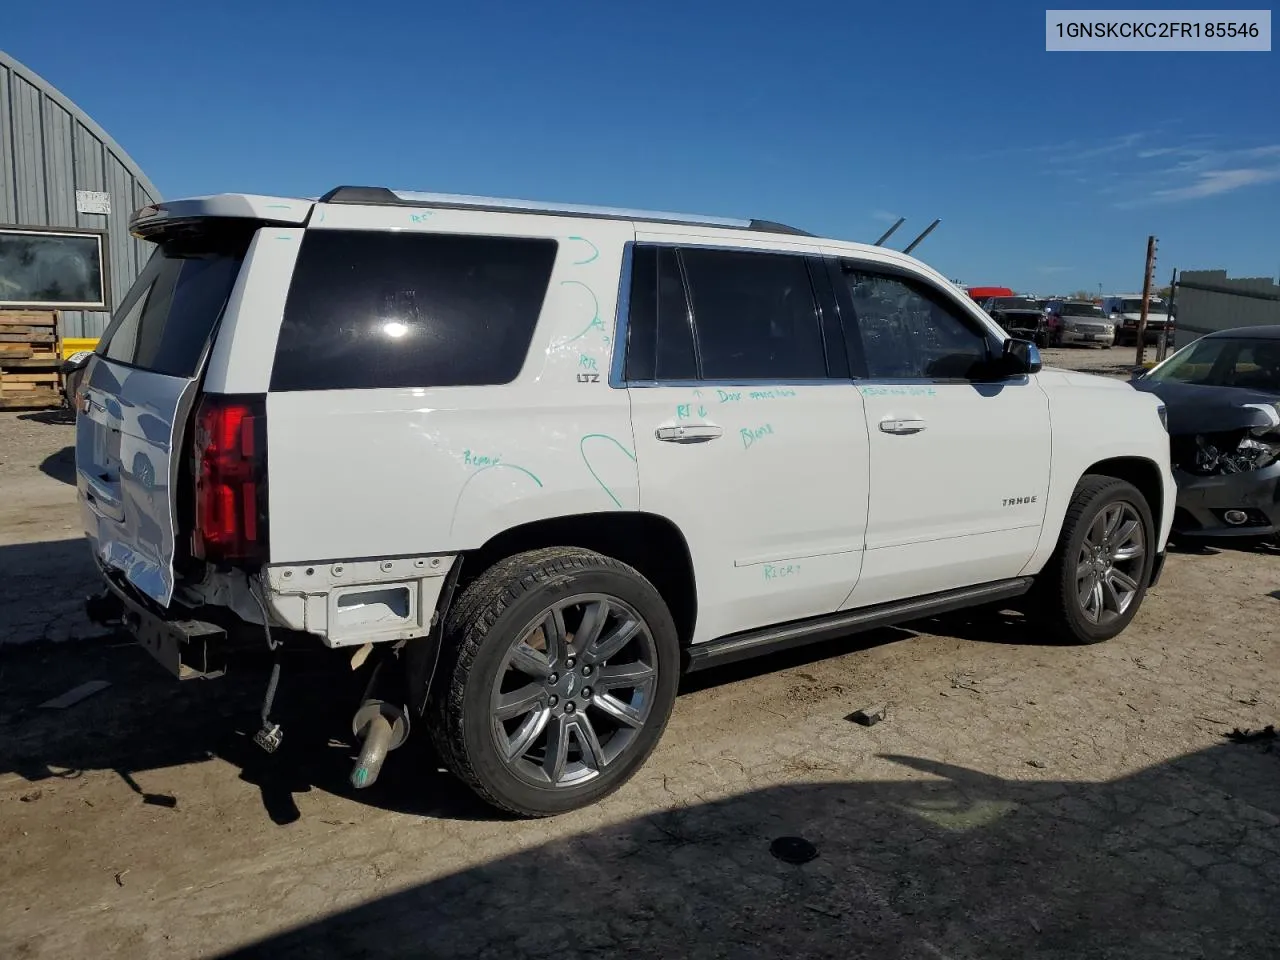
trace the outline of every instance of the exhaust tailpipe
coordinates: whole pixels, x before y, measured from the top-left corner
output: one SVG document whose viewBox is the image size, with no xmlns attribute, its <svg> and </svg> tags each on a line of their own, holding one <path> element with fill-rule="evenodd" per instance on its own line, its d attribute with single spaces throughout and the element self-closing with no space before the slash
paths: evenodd
<svg viewBox="0 0 1280 960">
<path fill-rule="evenodd" d="M 352 728 L 361 745 L 360 752 L 349 778 L 351 785 L 358 789 L 369 787 L 377 780 L 388 753 L 402 745 L 407 738 L 409 731 L 408 715 L 404 708 L 380 700 L 370 699 L 365 701 L 353 718 Z"/>
</svg>

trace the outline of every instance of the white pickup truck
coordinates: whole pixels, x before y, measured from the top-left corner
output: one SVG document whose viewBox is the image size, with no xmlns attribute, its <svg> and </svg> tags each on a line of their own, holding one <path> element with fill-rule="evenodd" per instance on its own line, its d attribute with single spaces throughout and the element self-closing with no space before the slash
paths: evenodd
<svg viewBox="0 0 1280 960">
<path fill-rule="evenodd" d="M 1115 346 L 1136 345 L 1142 307 L 1142 294 L 1128 294 L 1103 298 L 1102 310 L 1115 326 Z M 1171 306 L 1162 297 L 1149 297 L 1145 343 L 1149 345 L 1158 343 L 1162 334 L 1167 335 L 1167 345 L 1171 348 L 1175 345 L 1176 333 L 1176 315 L 1171 315 Z"/>
</svg>

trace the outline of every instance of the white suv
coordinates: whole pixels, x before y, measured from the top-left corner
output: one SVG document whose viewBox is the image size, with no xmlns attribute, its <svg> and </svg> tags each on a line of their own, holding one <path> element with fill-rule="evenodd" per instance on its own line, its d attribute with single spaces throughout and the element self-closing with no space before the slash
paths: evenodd
<svg viewBox="0 0 1280 960">
<path fill-rule="evenodd" d="M 1159 570 L 1176 498 L 1160 402 L 1117 381 L 1041 367 L 1034 345 L 1007 336 L 944 277 L 910 257 L 879 247 L 822 239 L 774 223 L 340 187 L 316 201 L 227 194 L 158 204 L 135 213 L 130 229 L 156 248 L 89 363 L 76 399 L 78 484 L 88 536 L 110 590 L 89 602 L 97 620 L 121 620 L 180 677 L 218 675 L 225 647 L 250 629 L 255 643 L 336 647 L 374 676 L 353 723 L 360 751 L 351 782 L 366 786 L 412 723 L 426 725 L 447 765 L 489 802 L 523 815 L 547 815 L 588 804 L 625 783 L 651 752 L 669 717 L 681 672 L 972 605 L 1020 605 L 1052 635 L 1082 644 L 1112 638 L 1131 621 Z M 273 750 L 282 733 L 270 718 L 278 657 L 258 741 Z"/>
</svg>

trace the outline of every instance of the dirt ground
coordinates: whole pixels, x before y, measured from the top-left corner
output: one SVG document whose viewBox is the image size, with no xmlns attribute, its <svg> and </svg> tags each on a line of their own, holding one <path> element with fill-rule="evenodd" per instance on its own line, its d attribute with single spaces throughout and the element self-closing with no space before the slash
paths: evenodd
<svg viewBox="0 0 1280 960">
<path fill-rule="evenodd" d="M 250 743 L 267 664 L 251 658 L 222 680 L 177 683 L 121 636 L 93 637 L 77 606 L 94 579 L 78 530 L 69 448 L 73 428 L 52 415 L 0 415 L 0 929 L 0 958 L 157 957 L 860 957 L 894 958 L 1275 957 L 1280 917 L 1280 746 L 1230 743 L 1223 734 L 1280 720 L 1280 554 L 1230 549 L 1170 556 L 1164 578 L 1128 632 L 1096 648 L 1054 647 L 1012 615 L 968 614 L 852 638 L 690 678 L 659 749 L 632 783 L 600 806 L 545 822 L 497 819 L 444 773 L 418 736 L 390 758 L 382 780 L 367 792 L 349 790 L 348 712 L 356 692 L 319 657 L 300 653 L 286 663 L 282 688 L 285 747 L 269 758 Z M 1129 351 L 1048 351 L 1047 362 L 1119 373 L 1133 364 Z M 787 835 L 812 841 L 818 857 L 794 866 L 771 856 L 771 841 Z M 41 709 L 40 703 L 87 680 L 108 680 L 110 687 L 65 710 Z M 856 707 L 888 701 L 888 719 L 868 729 L 845 719 Z"/>
</svg>

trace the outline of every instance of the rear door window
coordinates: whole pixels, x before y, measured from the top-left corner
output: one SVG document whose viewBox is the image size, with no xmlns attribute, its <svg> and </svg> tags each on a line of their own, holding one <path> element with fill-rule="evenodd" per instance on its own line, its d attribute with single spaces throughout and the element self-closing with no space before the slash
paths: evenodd
<svg viewBox="0 0 1280 960">
<path fill-rule="evenodd" d="M 272 391 L 495 385 L 513 382 L 522 368 L 545 297 L 558 245 L 552 239 L 314 229 L 304 236 L 284 313 L 271 380 Z"/>
<path fill-rule="evenodd" d="M 167 376 L 190 378 L 199 372 L 200 363 L 237 278 L 249 240 L 249 234 L 242 233 L 232 237 L 202 238 L 189 236 L 159 245 L 118 309 L 102 339 L 98 352 L 108 359 Z"/>
<path fill-rule="evenodd" d="M 702 379 L 751 380 L 825 379 L 828 375 L 821 324 L 806 261 L 799 255 L 685 248 L 680 251 L 689 288 Z"/>
</svg>

